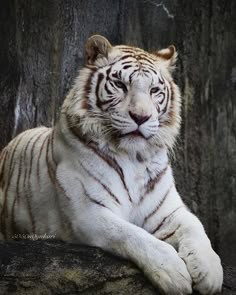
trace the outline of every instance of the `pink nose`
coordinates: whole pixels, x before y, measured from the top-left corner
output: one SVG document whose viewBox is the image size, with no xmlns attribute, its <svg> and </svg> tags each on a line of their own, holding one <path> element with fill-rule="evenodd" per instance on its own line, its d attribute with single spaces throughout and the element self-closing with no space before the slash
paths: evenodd
<svg viewBox="0 0 236 295">
<path fill-rule="evenodd" d="M 151 116 L 144 116 L 134 113 L 133 114 L 130 110 L 129 114 L 130 116 L 134 121 L 137 125 L 140 125 L 147 121 Z"/>
</svg>

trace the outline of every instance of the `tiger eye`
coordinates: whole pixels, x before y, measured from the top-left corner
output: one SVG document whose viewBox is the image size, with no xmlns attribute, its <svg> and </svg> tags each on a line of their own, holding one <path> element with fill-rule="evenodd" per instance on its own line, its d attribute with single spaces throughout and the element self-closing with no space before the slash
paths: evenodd
<svg viewBox="0 0 236 295">
<path fill-rule="evenodd" d="M 124 83 L 121 83 L 123 82 L 116 80 L 118 81 L 113 81 L 116 87 L 121 89 L 125 92 L 127 92 L 127 88 Z"/>
<path fill-rule="evenodd" d="M 160 89 L 159 87 L 153 87 L 152 89 L 151 87 L 150 93 L 153 94 L 157 93 L 161 90 Z"/>
</svg>

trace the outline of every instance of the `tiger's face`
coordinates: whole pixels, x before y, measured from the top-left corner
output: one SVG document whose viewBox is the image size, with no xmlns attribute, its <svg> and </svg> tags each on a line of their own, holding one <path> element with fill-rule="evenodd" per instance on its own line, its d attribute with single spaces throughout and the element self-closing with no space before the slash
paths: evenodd
<svg viewBox="0 0 236 295">
<path fill-rule="evenodd" d="M 127 46 L 118 46 L 112 47 L 106 39 L 100 36 L 93 36 L 88 40 L 87 47 L 87 55 L 88 65 L 82 70 L 78 80 L 78 87 L 77 92 L 78 97 L 77 114 L 80 114 L 80 126 L 83 133 L 90 137 L 100 139 L 112 144 L 118 149 L 127 150 L 138 150 L 145 149 L 150 146 L 165 146 L 172 147 L 176 135 L 179 129 L 180 118 L 179 114 L 180 110 L 180 103 L 178 87 L 174 83 L 171 76 L 171 71 L 175 58 L 175 50 L 173 46 L 161 51 L 151 54 L 138 48 Z"/>
</svg>

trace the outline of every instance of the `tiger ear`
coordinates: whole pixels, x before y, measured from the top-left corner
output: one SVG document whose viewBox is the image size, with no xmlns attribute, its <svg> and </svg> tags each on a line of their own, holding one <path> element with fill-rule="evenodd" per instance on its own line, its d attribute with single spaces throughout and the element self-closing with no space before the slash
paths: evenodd
<svg viewBox="0 0 236 295">
<path fill-rule="evenodd" d="M 112 46 L 108 40 L 104 37 L 100 35 L 92 35 L 87 41 L 85 47 L 85 51 L 87 64 L 88 64 L 92 65 L 99 56 L 107 57 L 108 55 L 109 50 L 113 47 Z"/>
<path fill-rule="evenodd" d="M 169 47 L 152 53 L 166 63 L 169 70 L 173 70 L 176 62 L 178 53 L 177 55 L 176 49 L 174 45 L 170 45 Z"/>
</svg>

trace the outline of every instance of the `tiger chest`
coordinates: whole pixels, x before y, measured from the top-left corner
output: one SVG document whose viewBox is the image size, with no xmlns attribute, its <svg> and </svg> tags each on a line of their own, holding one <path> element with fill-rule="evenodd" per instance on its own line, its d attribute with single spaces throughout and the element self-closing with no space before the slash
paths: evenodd
<svg viewBox="0 0 236 295">
<path fill-rule="evenodd" d="M 108 208 L 120 215 L 122 215 L 125 219 L 130 220 L 130 217 L 134 212 L 143 211 L 143 204 L 150 206 L 152 206 L 152 204 L 159 195 L 161 196 L 161 190 L 159 193 L 158 180 L 159 173 L 165 172 L 169 160 L 165 157 L 158 157 L 159 155 L 150 158 L 145 161 L 141 161 L 138 159 L 132 159 L 128 156 L 127 156 L 113 158 L 87 153 L 76 161 L 77 162 L 76 169 L 78 173 L 70 174 L 70 178 L 74 178 L 73 183 L 77 183 L 77 188 L 80 198 L 85 200 Z"/>
</svg>

